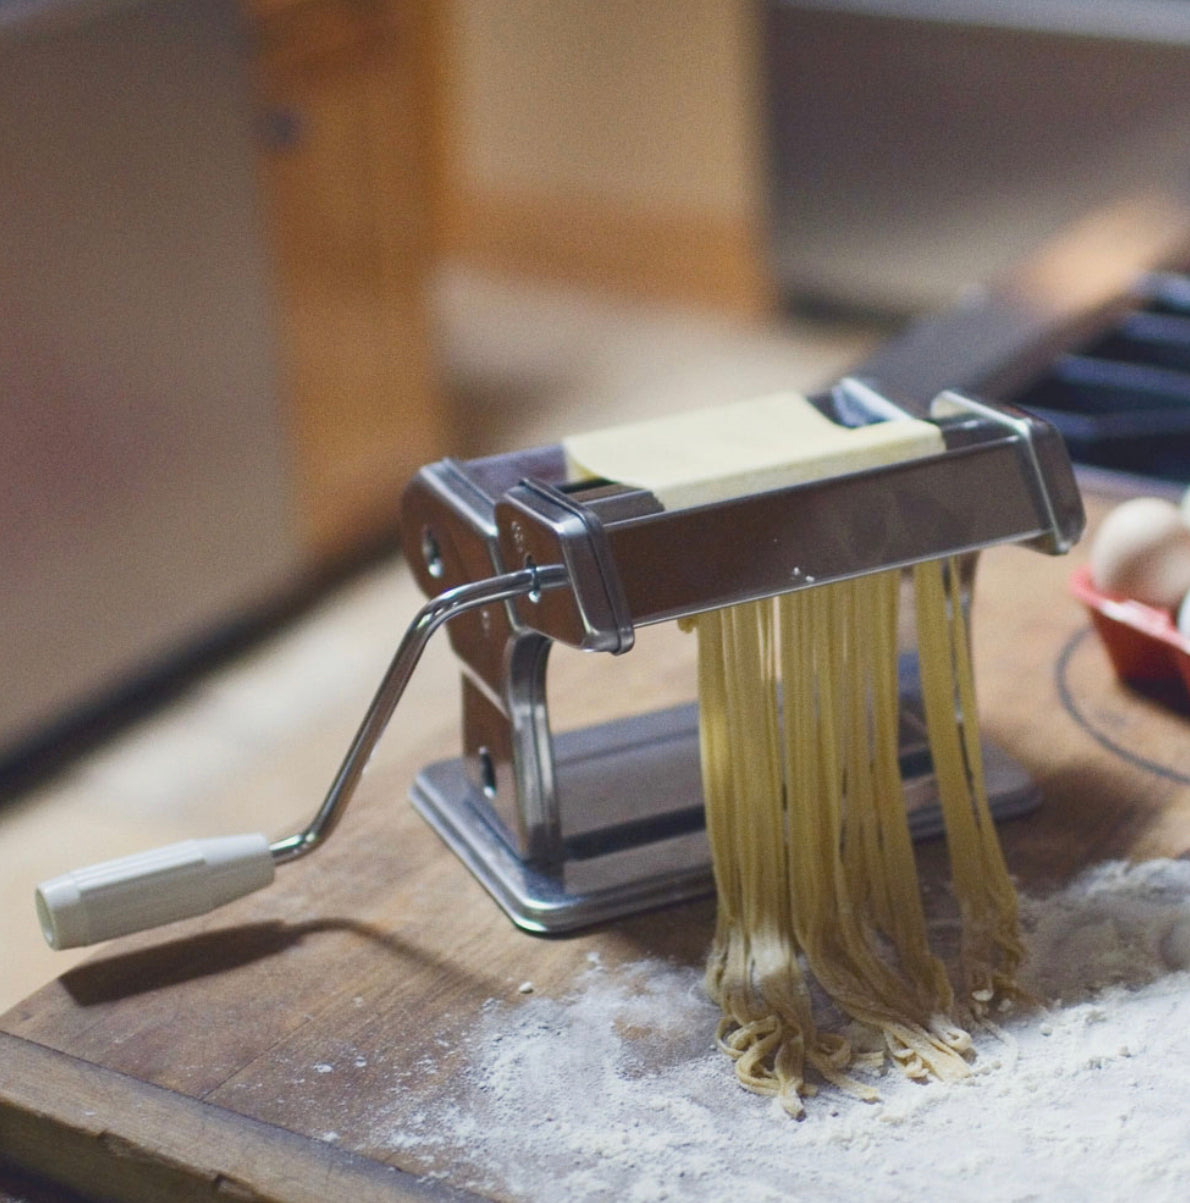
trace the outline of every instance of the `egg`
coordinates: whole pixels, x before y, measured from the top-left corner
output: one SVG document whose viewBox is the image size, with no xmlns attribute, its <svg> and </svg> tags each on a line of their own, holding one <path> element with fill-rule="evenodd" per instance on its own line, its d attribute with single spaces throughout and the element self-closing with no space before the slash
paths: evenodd
<svg viewBox="0 0 1190 1203">
<path fill-rule="evenodd" d="M 1177 610 L 1176 621 L 1177 628 L 1180 634 L 1190 640 L 1190 592 L 1182 600 Z"/>
<path fill-rule="evenodd" d="M 1190 527 L 1178 506 L 1169 501 L 1157 498 L 1135 498 L 1116 507 L 1101 524 L 1091 548 L 1091 571 L 1095 586 L 1103 592 L 1131 598 L 1149 605 L 1173 611 L 1190 591 Z"/>
</svg>

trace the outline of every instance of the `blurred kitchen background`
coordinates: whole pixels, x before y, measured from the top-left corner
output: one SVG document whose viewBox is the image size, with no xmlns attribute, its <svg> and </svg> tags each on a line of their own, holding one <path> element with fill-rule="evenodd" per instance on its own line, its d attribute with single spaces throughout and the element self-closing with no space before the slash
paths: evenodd
<svg viewBox="0 0 1190 1203">
<path fill-rule="evenodd" d="M 942 306 L 1017 260 L 1072 219 L 1140 187 L 1183 187 L 1190 179 L 1190 2 L 1169 0 L 0 0 L 0 966 L 0 1009 L 70 963 L 39 948 L 30 897 L 35 880 L 88 861 L 244 823 L 282 830 L 312 809 L 416 600 L 395 559 L 398 495 L 422 462 L 519 446 L 643 412 L 711 404 L 778 387 L 814 388 L 837 375 L 912 315 Z"/>
</svg>

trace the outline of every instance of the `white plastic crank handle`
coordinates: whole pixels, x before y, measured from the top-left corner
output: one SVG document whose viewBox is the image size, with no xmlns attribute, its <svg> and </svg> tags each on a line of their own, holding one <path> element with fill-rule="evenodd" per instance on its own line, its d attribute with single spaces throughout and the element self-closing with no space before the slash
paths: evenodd
<svg viewBox="0 0 1190 1203">
<path fill-rule="evenodd" d="M 59 950 L 87 945 L 184 918 L 200 915 L 272 883 L 276 864 L 265 835 L 253 834 L 187 841 L 79 869 L 41 883 L 36 890 L 36 906 L 43 933 L 51 947 Z"/>
<path fill-rule="evenodd" d="M 452 588 L 425 603 L 406 632 L 320 809 L 304 829 L 271 845 L 262 834 L 189 841 L 80 869 L 42 883 L 36 890 L 36 906 L 43 933 L 51 948 L 64 949 L 87 945 L 207 912 L 272 883 L 276 866 L 301 858 L 321 846 L 337 826 L 376 744 L 391 717 L 428 639 L 438 627 L 459 613 L 564 586 L 570 578 L 564 565 L 536 566 Z"/>
</svg>

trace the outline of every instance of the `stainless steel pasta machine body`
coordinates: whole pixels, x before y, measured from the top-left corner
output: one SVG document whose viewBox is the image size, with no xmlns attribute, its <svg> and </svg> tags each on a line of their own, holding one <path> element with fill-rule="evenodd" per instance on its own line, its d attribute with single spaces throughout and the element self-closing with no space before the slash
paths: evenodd
<svg viewBox="0 0 1190 1203">
<path fill-rule="evenodd" d="M 1082 531 L 1082 506 L 1062 441 L 1050 426 L 1016 410 L 947 391 L 926 404 L 892 400 L 867 381 L 846 380 L 812 401 L 844 426 L 916 416 L 937 424 L 946 448 L 940 454 L 691 508 L 668 511 L 651 492 L 615 481 L 574 479 L 559 446 L 462 462 L 447 460 L 423 468 L 407 490 L 402 517 L 405 545 L 420 585 L 429 595 L 518 570 L 564 566 L 567 584 L 461 613 L 448 628 L 462 672 L 462 756 L 426 767 L 412 787 L 413 803 L 517 923 L 530 931 L 562 931 L 701 894 L 713 888 L 699 777 L 697 710 L 693 704 L 554 737 L 547 702 L 546 669 L 552 643 L 619 654 L 631 649 L 637 627 L 946 555 L 968 557 L 993 544 L 1016 541 L 1053 554 L 1068 550 Z M 938 830 L 913 660 L 903 656 L 902 764 L 915 834 Z M 1030 808 L 1036 798 L 1028 778 L 1007 756 L 984 743 L 990 795 L 1000 817 Z"/>
</svg>

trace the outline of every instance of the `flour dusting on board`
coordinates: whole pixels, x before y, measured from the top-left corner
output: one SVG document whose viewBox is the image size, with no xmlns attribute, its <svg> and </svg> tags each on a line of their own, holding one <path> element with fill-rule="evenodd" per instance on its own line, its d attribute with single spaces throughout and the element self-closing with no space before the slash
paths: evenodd
<svg viewBox="0 0 1190 1203">
<path fill-rule="evenodd" d="M 974 1075 L 958 1085 L 917 1084 L 892 1071 L 879 1078 L 882 1102 L 865 1105 L 826 1089 L 809 1102 L 807 1120 L 794 1122 L 771 1102 L 739 1089 L 727 1059 L 710 1045 L 718 1011 L 704 998 L 698 971 L 649 961 L 609 970 L 594 962 L 563 1000 L 530 995 L 488 1005 L 458 1059 L 453 1091 L 414 1117 L 375 1131 L 374 1142 L 453 1184 L 511 1200 L 713 1200 L 832 1200 L 860 1193 L 867 1203 L 916 1197 L 1003 1200 L 1183 1199 L 1190 1179 L 1190 862 L 1154 861 L 1136 867 L 1106 864 L 1045 901 L 1021 899 L 1030 955 L 1022 981 L 1046 1006 L 1002 1017 L 1002 1033 L 979 1035 Z"/>
</svg>

